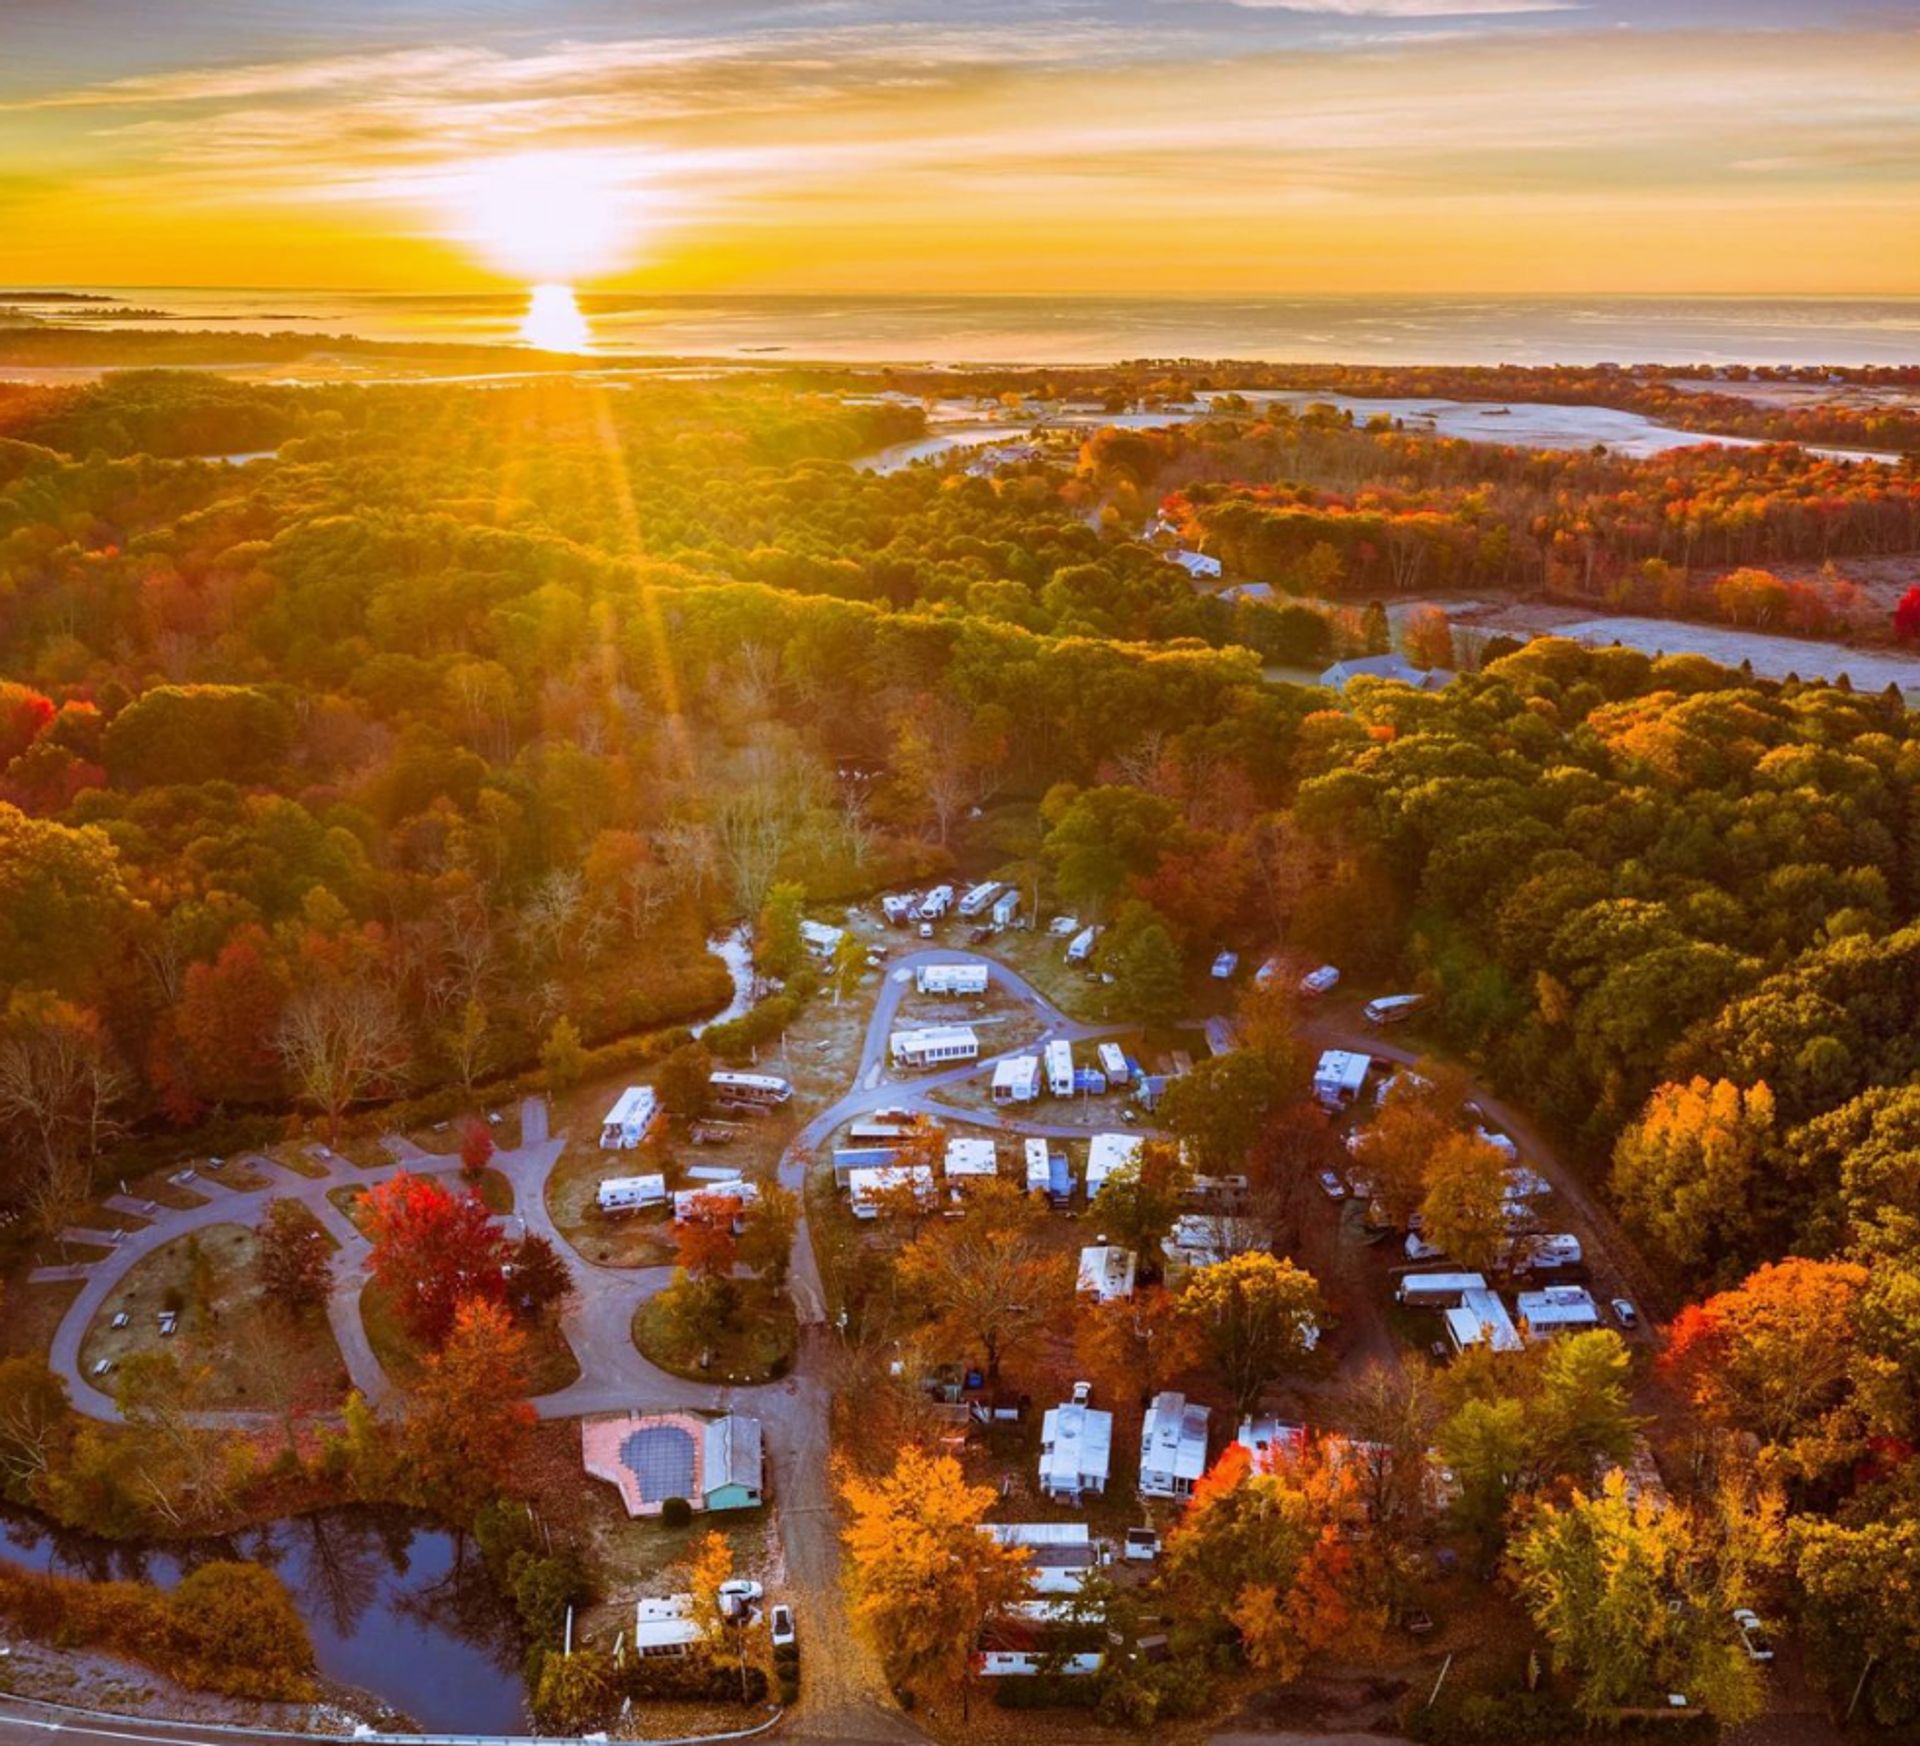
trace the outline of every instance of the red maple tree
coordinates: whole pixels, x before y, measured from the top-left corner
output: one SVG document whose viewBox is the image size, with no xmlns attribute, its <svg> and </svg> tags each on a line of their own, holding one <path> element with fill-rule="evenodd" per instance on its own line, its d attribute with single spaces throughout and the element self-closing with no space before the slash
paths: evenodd
<svg viewBox="0 0 1920 1746">
<path fill-rule="evenodd" d="M 364 1223 L 373 1246 L 367 1264 L 410 1334 L 423 1345 L 437 1351 L 446 1343 L 460 1305 L 471 1300 L 498 1305 L 505 1297 L 506 1244 L 484 1205 L 473 1194 L 452 1194 L 438 1182 L 403 1171 L 368 1192 Z"/>
</svg>

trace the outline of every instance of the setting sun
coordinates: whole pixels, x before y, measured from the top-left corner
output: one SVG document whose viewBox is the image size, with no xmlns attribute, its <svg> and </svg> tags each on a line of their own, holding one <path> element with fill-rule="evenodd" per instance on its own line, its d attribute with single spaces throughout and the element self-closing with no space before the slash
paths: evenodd
<svg viewBox="0 0 1920 1746">
<path fill-rule="evenodd" d="M 549 150 L 481 161 L 457 172 L 451 204 L 452 235 L 475 251 L 487 265 L 547 286 L 603 275 L 628 265 L 644 225 L 642 203 L 626 164 L 605 154 Z"/>
</svg>

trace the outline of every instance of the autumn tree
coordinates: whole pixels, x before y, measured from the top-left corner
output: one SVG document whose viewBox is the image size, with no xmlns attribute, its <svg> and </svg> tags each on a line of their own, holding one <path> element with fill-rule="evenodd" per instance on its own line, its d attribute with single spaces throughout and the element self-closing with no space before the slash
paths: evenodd
<svg viewBox="0 0 1920 1746">
<path fill-rule="evenodd" d="M 577 1084 L 585 1071 L 586 1053 L 577 1026 L 569 1016 L 563 1014 L 554 1020 L 540 1048 L 540 1062 L 550 1090 L 558 1092 L 570 1089 Z"/>
<path fill-rule="evenodd" d="M 796 882 L 784 881 L 773 884 L 758 915 L 754 941 L 756 964 L 765 974 L 780 978 L 789 978 L 807 962 L 807 952 L 800 926 L 805 919 L 806 889 Z"/>
<path fill-rule="evenodd" d="M 1077 1373 L 1093 1381 L 1097 1392 L 1113 1399 L 1155 1394 L 1200 1362 L 1204 1349 L 1197 1323 L 1181 1312 L 1179 1300 L 1161 1286 L 1143 1286 L 1131 1298 L 1081 1306 L 1074 1318 L 1074 1354 Z"/>
<path fill-rule="evenodd" d="M 298 1201 L 277 1195 L 266 1202 L 255 1235 L 255 1269 L 264 1298 L 278 1309 L 293 1315 L 326 1302 L 333 1285 L 333 1245 L 308 1209 Z"/>
<path fill-rule="evenodd" d="M 56 1235 L 89 1198 L 93 1166 L 105 1146 L 120 1133 L 119 1109 L 131 1083 L 121 1067 L 98 1013 L 47 994 L 16 990 L 9 1001 L 0 1034 L 0 1130 L 11 1135 L 25 1169 L 23 1187 L 28 1209 L 43 1232 Z"/>
<path fill-rule="evenodd" d="M 925 1306 L 938 1325 L 941 1342 L 982 1356 L 989 1381 L 997 1380 L 1006 1350 L 1065 1309 L 1071 1287 L 1067 1258 L 1045 1239 L 1046 1216 L 1035 1200 L 1011 1182 L 995 1178 L 970 1186 L 961 1219 L 929 1221 L 898 1256 L 897 1271 L 902 1289 Z"/>
<path fill-rule="evenodd" d="M 679 1264 L 689 1275 L 707 1282 L 725 1282 L 730 1280 L 739 1256 L 735 1222 L 743 1217 L 744 1207 L 738 1196 L 700 1190 L 677 1213 L 673 1229 Z"/>
<path fill-rule="evenodd" d="M 1425 1191 L 1421 1206 L 1423 1236 L 1463 1268 L 1484 1272 L 1492 1269 L 1505 1253 L 1510 1237 L 1506 1198 L 1508 1160 L 1503 1150 L 1471 1134 L 1455 1133 L 1444 1138 L 1429 1159 L 1424 1177 Z"/>
<path fill-rule="evenodd" d="M 1268 1385 L 1298 1368 L 1313 1348 L 1325 1309 L 1314 1277 L 1290 1261 L 1255 1250 L 1194 1271 L 1180 1292 L 1181 1312 L 1196 1326 L 1210 1359 L 1233 1398 L 1235 1410 L 1244 1414 L 1253 1408 Z"/>
<path fill-rule="evenodd" d="M 655 1086 L 662 1108 L 670 1115 L 685 1121 L 695 1120 L 706 1113 L 711 1095 L 710 1077 L 714 1069 L 713 1058 L 705 1046 L 696 1040 L 675 1049 L 664 1058 L 655 1076 Z"/>
<path fill-rule="evenodd" d="M 1130 1161 L 1110 1173 L 1095 1196 L 1089 1212 L 1097 1224 L 1123 1246 L 1134 1250 L 1146 1267 L 1157 1268 L 1163 1263 L 1163 1243 L 1185 1206 L 1185 1194 L 1192 1173 L 1177 1145 L 1161 1141 L 1146 1141 Z"/>
<path fill-rule="evenodd" d="M 39 1358 L 23 1356 L 0 1360 L 0 1494 L 15 1505 L 45 1505 L 43 1484 L 57 1467 L 63 1465 L 75 1431 L 65 1382 L 51 1372 Z"/>
<path fill-rule="evenodd" d="M 1459 1131 L 1461 1106 L 1467 1091 L 1466 1075 L 1452 1066 L 1424 1060 L 1412 1069 L 1401 1069 L 1371 1125 L 1364 1129 L 1356 1157 L 1374 1194 L 1394 1221 L 1403 1223 L 1424 1197 L 1428 1164 L 1443 1143 Z"/>
<path fill-rule="evenodd" d="M 1424 669 L 1447 669 L 1456 665 L 1452 623 L 1443 608 L 1427 604 L 1415 607 L 1404 616 L 1400 629 L 1400 643 L 1406 658 L 1413 666 Z"/>
<path fill-rule="evenodd" d="M 1624 1474 L 1615 1469 L 1593 1495 L 1577 1489 L 1565 1506 L 1543 1501 L 1512 1544 L 1512 1573 L 1535 1624 L 1551 1644 L 1555 1666 L 1579 1676 L 1578 1708 L 1596 1721 L 1623 1707 L 1657 1702 L 1667 1692 L 1683 1692 L 1725 1725 L 1736 1726 L 1757 1714 L 1765 1702 L 1758 1669 L 1746 1653 L 1729 1614 L 1749 1601 L 1755 1558 L 1777 1534 L 1777 1500 L 1760 1500 L 1742 1520 L 1729 1515 L 1716 1520 L 1684 1506 L 1664 1506 L 1650 1497 L 1630 1498 Z"/>
<path fill-rule="evenodd" d="M 192 1089 L 197 1098 L 213 1100 L 267 1101 L 281 1094 L 284 1062 L 276 1045 L 289 992 L 284 970 L 274 960 L 265 931 L 257 926 L 242 929 L 226 942 L 210 963 L 194 963 L 186 969 L 182 995 L 174 1016 L 175 1030 L 190 1067 Z"/>
<path fill-rule="evenodd" d="M 1792 1258 L 1758 1269 L 1741 1284 L 1682 1311 L 1673 1324 L 1662 1366 L 1708 1425 L 1756 1437 L 1765 1460 L 1787 1473 L 1814 1477 L 1846 1462 L 1857 1450 L 1864 1431 L 1851 1385 L 1860 1354 L 1859 1321 L 1870 1272 L 1858 1263 Z"/>
<path fill-rule="evenodd" d="M 1168 1086 L 1159 1111 L 1162 1122 L 1186 1145 L 1188 1157 L 1199 1173 L 1217 1175 L 1245 1172 L 1248 1159 L 1278 1097 L 1281 1087 L 1266 1057 L 1251 1050 L 1237 1049 L 1211 1058 L 1176 1079 Z"/>
<path fill-rule="evenodd" d="M 525 1398 L 528 1380 L 526 1337 L 498 1303 L 467 1296 L 457 1303 L 443 1345 L 425 1355 L 418 1379 L 409 1390 L 400 1440 L 405 1472 L 419 1502 L 463 1525 L 494 1495 L 517 1488 L 524 1473 L 536 1414 Z"/>
<path fill-rule="evenodd" d="M 458 1307 L 471 1299 L 495 1305 L 505 1297 L 505 1242 L 484 1205 L 472 1194 L 454 1195 L 435 1180 L 402 1171 L 367 1192 L 362 1220 L 372 1245 L 367 1265 L 412 1337 L 431 1350 L 443 1346 L 455 1326 Z"/>
<path fill-rule="evenodd" d="M 340 1117 L 355 1101 L 399 1083 L 409 1057 L 409 1046 L 397 1002 L 390 989 L 372 980 L 356 977 L 322 979 L 298 991 L 288 1000 L 277 1036 L 281 1058 L 300 1095 L 327 1118 L 329 1144 L 337 1144 Z"/>
<path fill-rule="evenodd" d="M 1920 1626 L 1905 1599 L 1920 1585 L 1920 1520 L 1903 1513 L 1881 1518 L 1838 1521 L 1802 1515 L 1789 1524 L 1792 1569 L 1804 1599 L 1800 1616 L 1812 1663 L 1830 1694 L 1862 1692 L 1862 1714 L 1885 1727 L 1907 1727 L 1920 1717 Z"/>
<path fill-rule="evenodd" d="M 979 1530 L 998 1495 L 995 1487 L 970 1485 L 954 1457 L 903 1448 L 885 1478 L 848 1477 L 840 1487 L 851 1516 L 844 1530 L 852 1620 L 874 1645 L 892 1682 L 925 1692 L 960 1686 L 964 1696 L 972 1656 L 984 1623 L 1031 1594 L 1030 1563 L 1025 1549 L 1003 1547 Z"/>
<path fill-rule="evenodd" d="M 1752 1241 L 1755 1180 L 1774 1137 L 1774 1097 L 1764 1082 L 1744 1090 L 1729 1080 L 1697 1077 L 1685 1084 L 1664 1084 L 1655 1090 L 1638 1121 L 1623 1131 L 1615 1145 L 1611 1185 L 1626 1220 L 1676 1262 L 1691 1265 L 1741 1252 Z"/>
<path fill-rule="evenodd" d="M 461 1122 L 459 1132 L 459 1156 L 463 1175 L 471 1182 L 477 1183 L 493 1158 L 495 1146 L 490 1126 L 477 1116 L 470 1116 Z"/>
<path fill-rule="evenodd" d="M 737 1258 L 776 1292 L 785 1289 L 802 1210 L 799 1195 L 774 1180 L 760 1184 L 759 1198 L 745 1210 L 745 1228 L 737 1242 Z"/>
<path fill-rule="evenodd" d="M 1197 1485 L 1184 1515 L 1166 1541 L 1166 1581 L 1182 1601 L 1182 1616 L 1234 1632 L 1251 1666 L 1284 1682 L 1297 1678 L 1309 1656 L 1334 1645 L 1362 1643 L 1385 1623 L 1375 1551 L 1364 1538 L 1347 1531 L 1360 1515 L 1352 1477 L 1314 1451 L 1256 1462 L 1244 1445 L 1233 1443 Z"/>
</svg>

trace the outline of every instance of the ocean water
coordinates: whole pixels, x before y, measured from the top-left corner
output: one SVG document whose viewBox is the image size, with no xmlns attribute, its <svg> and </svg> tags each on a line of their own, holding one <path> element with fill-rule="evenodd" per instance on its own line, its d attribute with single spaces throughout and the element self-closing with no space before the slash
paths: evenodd
<svg viewBox="0 0 1920 1746">
<path fill-rule="evenodd" d="M 913 364 L 1097 364 L 1128 358 L 1228 358 L 1292 362 L 1589 364 L 1598 363 L 1894 364 L 1920 361 L 1920 299 L 1246 297 L 1222 298 L 701 296 L 581 291 L 576 300 L 582 326 L 565 319 L 546 331 L 585 353 L 647 353 L 766 362 L 811 360 Z M 161 313 L 132 322 L 88 320 L 85 324 L 348 335 L 369 339 L 528 344 L 531 293 L 424 295 L 322 291 L 72 286 L 59 289 L 103 291 L 122 305 Z"/>
</svg>

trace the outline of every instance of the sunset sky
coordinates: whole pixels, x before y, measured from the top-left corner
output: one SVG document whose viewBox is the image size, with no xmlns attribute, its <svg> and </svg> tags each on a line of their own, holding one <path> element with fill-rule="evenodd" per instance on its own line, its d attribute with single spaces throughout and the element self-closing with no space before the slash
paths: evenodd
<svg viewBox="0 0 1920 1746">
<path fill-rule="evenodd" d="M 1920 293 L 1920 0 L 1853 6 L 1805 0 L 1010 0 L 504 4 L 483 0 L 0 0 L 0 278 L 12 284 L 217 285 L 451 289 L 542 280 L 697 291 L 1241 293 L 1370 291 Z"/>
</svg>

